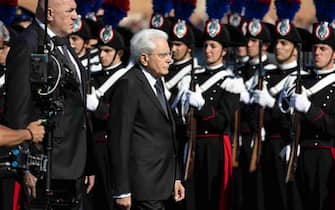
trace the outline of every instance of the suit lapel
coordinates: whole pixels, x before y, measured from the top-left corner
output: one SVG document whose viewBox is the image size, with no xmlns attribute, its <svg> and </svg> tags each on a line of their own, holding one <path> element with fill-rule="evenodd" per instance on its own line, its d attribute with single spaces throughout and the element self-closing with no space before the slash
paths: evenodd
<svg viewBox="0 0 335 210">
<path fill-rule="evenodd" d="M 166 115 L 157 97 L 151 87 L 149 83 L 142 72 L 140 68 L 136 68 L 136 73 L 137 77 L 141 80 L 141 83 L 143 87 L 144 92 L 146 93 L 148 97 L 155 105 L 165 117 L 167 120 L 171 119 L 171 115 L 168 107 L 168 115 Z"/>
</svg>

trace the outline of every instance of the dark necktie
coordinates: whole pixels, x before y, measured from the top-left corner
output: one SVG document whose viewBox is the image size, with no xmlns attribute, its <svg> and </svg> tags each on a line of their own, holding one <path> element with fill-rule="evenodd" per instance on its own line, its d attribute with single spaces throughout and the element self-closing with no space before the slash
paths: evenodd
<svg viewBox="0 0 335 210">
<path fill-rule="evenodd" d="M 154 86 L 156 90 L 156 95 L 163 109 L 165 114 L 168 116 L 167 107 L 167 105 L 164 93 L 163 86 L 161 79 L 157 79 L 155 84 Z"/>
</svg>

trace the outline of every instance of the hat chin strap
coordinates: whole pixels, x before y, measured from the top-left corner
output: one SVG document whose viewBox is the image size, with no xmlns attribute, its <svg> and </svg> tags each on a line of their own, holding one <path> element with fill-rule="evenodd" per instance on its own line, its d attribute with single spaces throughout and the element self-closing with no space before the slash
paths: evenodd
<svg viewBox="0 0 335 210">
<path fill-rule="evenodd" d="M 283 65 L 285 63 L 292 57 L 294 50 L 296 47 L 293 47 L 293 48 L 290 53 L 288 57 L 281 62 Z"/>
<path fill-rule="evenodd" d="M 104 68 L 106 69 L 111 66 L 112 66 L 116 58 L 116 56 L 119 50 L 117 49 L 115 49 L 115 53 L 111 62 L 108 66 L 109 67 Z"/>
</svg>

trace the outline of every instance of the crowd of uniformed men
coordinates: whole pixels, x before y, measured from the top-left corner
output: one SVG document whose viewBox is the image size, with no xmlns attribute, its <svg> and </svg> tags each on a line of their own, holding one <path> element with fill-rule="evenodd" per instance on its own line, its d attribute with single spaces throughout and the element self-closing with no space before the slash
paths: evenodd
<svg viewBox="0 0 335 210">
<path fill-rule="evenodd" d="M 163 78 L 165 96 L 171 108 L 175 123 L 181 172 L 185 171 L 190 134 L 196 137 L 194 144 L 195 151 L 193 173 L 183 184 L 186 190 L 184 202 L 170 203 L 168 208 L 177 209 L 216 210 L 220 209 L 287 210 L 291 209 L 314 210 L 327 210 L 334 209 L 334 184 L 335 90 L 335 30 L 328 20 L 320 20 L 312 26 L 311 31 L 295 27 L 291 18 L 281 14 L 274 25 L 262 21 L 262 17 L 248 17 L 248 10 L 252 10 L 246 7 L 245 16 L 232 12 L 227 16 L 228 23 L 223 25 L 219 19 L 210 18 L 201 31 L 186 20 L 154 14 L 150 24 L 151 28 L 161 29 L 169 35 L 170 53 L 159 53 L 160 59 L 172 58 L 168 74 Z M 112 170 L 110 166 L 110 154 L 107 145 L 110 140 L 110 113 L 118 99 L 111 97 L 114 83 L 127 72 L 134 62 L 130 56 L 130 40 L 133 33 L 131 28 L 105 26 L 99 17 L 78 17 L 73 27 L 73 33 L 67 37 L 87 72 L 86 81 L 91 91 L 86 98 L 88 117 L 95 165 L 95 184 L 92 191 L 85 197 L 84 208 L 102 210 L 116 208 L 113 199 Z M 15 37 L 23 30 L 17 26 L 7 28 L 1 23 L 0 28 L 0 118 L 2 123 L 6 123 L 3 117 L 5 100 L 6 96 L 6 55 L 15 41 Z M 297 133 L 294 117 L 300 114 L 300 139 L 295 170 L 295 180 L 287 182 L 286 175 L 293 142 Z M 9 196 L 16 202 L 12 195 L 14 184 L 3 178 L 0 197 Z M 250 163 L 254 157 L 253 149 L 261 143 L 260 156 L 256 158 L 256 168 L 251 170 Z M 190 130 L 189 122 L 192 117 L 196 120 L 196 130 Z M 28 17 L 23 21 L 35 21 L 33 17 Z M 3 207 L 7 199 L 0 199 Z M 302 87 L 300 92 L 296 90 L 300 83 Z M 191 108 L 193 116 L 189 115 Z"/>
</svg>

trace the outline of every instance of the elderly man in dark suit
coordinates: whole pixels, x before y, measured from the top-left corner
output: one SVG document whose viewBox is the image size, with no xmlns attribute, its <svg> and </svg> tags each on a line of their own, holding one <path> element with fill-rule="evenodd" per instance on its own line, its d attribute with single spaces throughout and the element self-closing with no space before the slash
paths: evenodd
<svg viewBox="0 0 335 210">
<path fill-rule="evenodd" d="M 131 52 L 136 64 L 133 68 L 128 71 L 115 85 L 111 100 L 112 101 L 110 122 L 111 134 L 111 140 L 109 146 L 111 153 L 114 194 L 117 204 L 124 209 L 149 210 L 165 209 L 165 204 L 169 197 L 173 194 L 176 201 L 181 201 L 184 197 L 184 189 L 179 179 L 179 172 L 176 154 L 176 144 L 174 123 L 171 112 L 165 97 L 161 79 L 162 76 L 168 73 L 169 64 L 171 63 L 171 54 L 167 40 L 167 34 L 161 31 L 154 29 L 144 29 L 136 34 L 131 41 Z"/>
<path fill-rule="evenodd" d="M 39 0 L 36 12 L 36 17 L 33 23 L 25 30 L 20 35 L 12 47 L 8 56 L 7 88 L 6 117 L 9 126 L 16 129 L 25 128 L 31 120 L 39 119 L 45 110 L 51 107 L 57 106 L 58 111 L 53 118 L 55 122 L 53 130 L 53 146 L 51 164 L 51 175 L 52 183 L 56 180 L 59 185 L 65 186 L 69 192 L 81 192 L 84 187 L 84 178 L 87 162 L 86 113 L 84 81 L 85 77 L 83 73 L 83 68 L 78 58 L 67 41 L 66 37 L 72 32 L 74 21 L 77 17 L 75 0 L 49 0 L 47 11 L 48 16 L 46 22 L 44 16 L 46 8 L 43 0 Z M 55 91 L 50 91 L 51 89 L 39 91 L 39 84 L 31 83 L 31 77 L 35 71 L 32 67 L 32 54 L 37 53 L 43 53 L 44 36 L 43 31 L 46 24 L 48 31 L 47 42 L 50 43 L 50 59 L 55 65 L 49 65 L 48 72 L 55 76 L 60 74 L 59 83 L 48 81 L 49 86 L 55 87 Z M 25 182 L 28 188 L 28 192 L 34 197 L 36 197 L 36 192 L 35 187 L 37 180 L 36 175 L 30 171 L 25 174 Z M 48 96 L 42 96 L 42 91 L 52 93 Z M 57 103 L 52 103 L 48 98 L 56 99 Z M 78 193 L 73 193 L 77 195 L 70 195 L 80 200 Z M 73 184 L 73 189 L 68 185 L 69 181 Z M 40 146 L 35 148 L 39 150 L 44 147 Z M 57 186 L 52 185 L 52 188 L 57 188 Z M 90 179 L 90 184 L 94 180 Z M 37 193 L 38 198 L 41 196 Z"/>
</svg>

